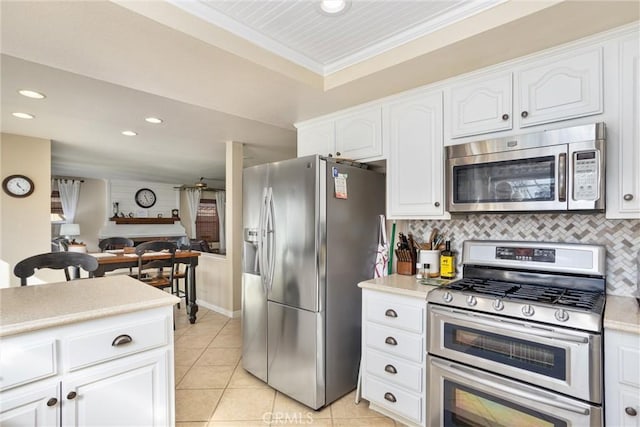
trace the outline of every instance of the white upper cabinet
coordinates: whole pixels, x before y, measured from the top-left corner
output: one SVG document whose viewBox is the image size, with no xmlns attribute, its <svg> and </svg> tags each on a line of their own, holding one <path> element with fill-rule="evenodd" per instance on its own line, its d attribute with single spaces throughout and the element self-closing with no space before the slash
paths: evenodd
<svg viewBox="0 0 640 427">
<path fill-rule="evenodd" d="M 449 108 L 452 138 L 512 129 L 512 73 L 501 75 L 453 87 L 450 89 Z"/>
<path fill-rule="evenodd" d="M 355 112 L 351 112 L 337 118 L 308 125 L 302 124 L 298 130 L 298 157 L 316 154 L 353 160 L 374 159 L 379 158 L 383 155 L 382 136 L 382 107 L 363 109 Z"/>
<path fill-rule="evenodd" d="M 442 92 L 438 92 L 412 97 L 388 105 L 388 138 L 389 154 L 387 164 L 387 218 L 392 219 L 409 219 L 444 218 L 443 171 Z"/>
<path fill-rule="evenodd" d="M 598 47 L 581 53 L 561 56 L 554 56 L 521 68 L 517 74 L 517 84 L 519 88 L 519 118 L 520 127 L 524 127 L 602 113 L 603 105 L 602 48 Z"/>
<path fill-rule="evenodd" d="M 640 152 L 640 44 L 637 33 L 633 36 L 622 40 L 619 45 L 619 55 L 618 88 L 619 92 L 618 141 L 612 141 L 608 144 L 607 197 L 607 218 L 640 218 L 640 170 L 639 166 Z"/>
</svg>

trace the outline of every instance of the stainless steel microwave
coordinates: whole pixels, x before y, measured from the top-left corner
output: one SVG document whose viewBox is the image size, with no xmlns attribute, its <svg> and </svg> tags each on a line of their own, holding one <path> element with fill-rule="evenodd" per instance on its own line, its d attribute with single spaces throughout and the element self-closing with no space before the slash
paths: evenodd
<svg viewBox="0 0 640 427">
<path fill-rule="evenodd" d="M 447 211 L 452 212 L 601 211 L 605 209 L 605 123 L 596 123 L 587 125 L 503 138 L 480 141 L 446 147 L 446 177 Z"/>
</svg>

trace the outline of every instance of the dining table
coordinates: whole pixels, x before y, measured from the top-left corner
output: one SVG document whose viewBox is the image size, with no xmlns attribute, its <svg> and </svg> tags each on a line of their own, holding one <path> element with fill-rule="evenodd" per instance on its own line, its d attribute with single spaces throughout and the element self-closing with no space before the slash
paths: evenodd
<svg viewBox="0 0 640 427">
<path fill-rule="evenodd" d="M 175 263 L 183 264 L 188 267 L 187 283 L 188 289 L 189 301 L 186 301 L 186 308 L 190 323 L 195 323 L 198 310 L 198 306 L 196 302 L 196 269 L 201 252 L 189 250 L 177 250 L 175 253 Z M 109 250 L 104 252 L 94 253 L 88 253 L 97 259 L 98 263 L 98 268 L 94 271 L 90 273 L 90 277 L 103 277 L 105 273 L 120 269 L 134 267 L 138 267 L 138 255 L 134 253 L 126 253 L 122 250 Z M 168 252 L 151 252 L 143 254 L 145 261 L 164 259 L 172 257 Z"/>
</svg>

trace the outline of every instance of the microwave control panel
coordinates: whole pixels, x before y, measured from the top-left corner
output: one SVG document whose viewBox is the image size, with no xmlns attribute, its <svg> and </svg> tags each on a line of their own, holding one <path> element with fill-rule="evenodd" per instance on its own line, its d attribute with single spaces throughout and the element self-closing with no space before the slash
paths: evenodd
<svg viewBox="0 0 640 427">
<path fill-rule="evenodd" d="M 599 199 L 599 156 L 597 150 L 592 150 L 574 153 L 573 163 L 573 200 L 584 200 L 593 201 Z"/>
</svg>

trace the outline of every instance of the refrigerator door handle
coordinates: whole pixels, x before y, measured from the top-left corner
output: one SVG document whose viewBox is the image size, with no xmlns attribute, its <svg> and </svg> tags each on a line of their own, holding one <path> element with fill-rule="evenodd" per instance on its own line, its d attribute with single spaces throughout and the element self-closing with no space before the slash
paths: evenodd
<svg viewBox="0 0 640 427">
<path fill-rule="evenodd" d="M 273 286 L 273 280 L 275 265 L 275 257 L 274 252 L 276 234 L 275 231 L 274 210 L 273 193 L 272 187 L 269 187 L 267 194 L 267 202 L 266 207 L 267 211 L 266 216 L 267 216 L 266 225 L 266 234 L 268 239 L 267 252 L 267 258 L 265 261 L 268 266 L 267 269 L 267 287 L 268 291 L 271 291 Z"/>
<path fill-rule="evenodd" d="M 261 284 L 264 292 L 267 293 L 267 277 L 266 264 L 264 261 L 266 260 L 265 255 L 266 222 L 267 218 L 266 212 L 267 208 L 267 188 L 264 186 L 260 208 L 260 213 L 258 235 L 258 248 L 256 258 L 256 263 L 261 268 L 259 269 Z"/>
</svg>

